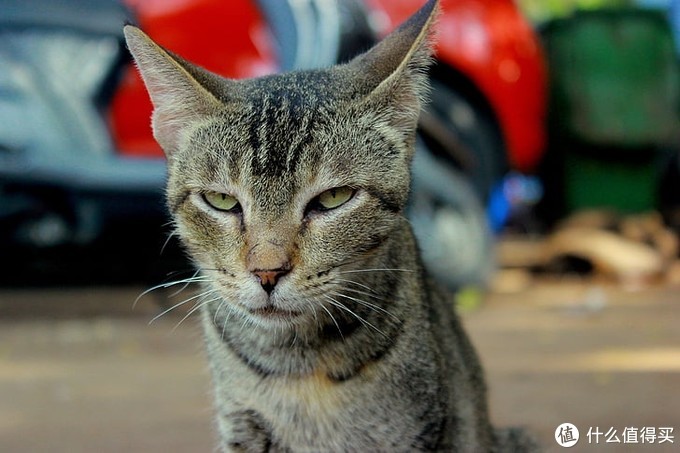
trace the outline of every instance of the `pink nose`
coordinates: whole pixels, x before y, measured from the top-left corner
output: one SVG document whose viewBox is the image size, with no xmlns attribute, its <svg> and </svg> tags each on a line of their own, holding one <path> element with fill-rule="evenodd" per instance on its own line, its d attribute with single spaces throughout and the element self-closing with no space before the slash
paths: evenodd
<svg viewBox="0 0 680 453">
<path fill-rule="evenodd" d="M 252 272 L 256 277 L 261 285 L 268 295 L 272 292 L 275 286 L 280 278 L 281 277 L 290 271 L 287 269 L 275 269 L 271 270 L 257 270 Z"/>
</svg>

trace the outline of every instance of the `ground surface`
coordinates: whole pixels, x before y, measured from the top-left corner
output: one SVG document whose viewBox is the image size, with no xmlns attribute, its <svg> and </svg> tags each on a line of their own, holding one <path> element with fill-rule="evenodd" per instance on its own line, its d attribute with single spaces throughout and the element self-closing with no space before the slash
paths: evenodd
<svg viewBox="0 0 680 453">
<path fill-rule="evenodd" d="M 196 323 L 189 319 L 173 330 L 186 312 L 166 316 L 148 326 L 147 322 L 160 311 L 157 297 L 144 298 L 133 313 L 130 307 L 141 288 L 34 290 L 0 290 L 0 452 L 213 452 L 208 376 Z M 515 294 L 491 294 L 481 306 L 464 314 L 465 322 L 488 372 L 492 416 L 498 425 L 526 425 L 537 433 L 548 451 L 560 451 L 552 436 L 557 425 L 570 421 L 581 430 L 581 441 L 569 451 L 680 451 L 680 288 L 665 286 L 627 291 L 613 285 L 574 281 L 543 281 Z M 624 428 L 674 427 L 675 443 L 635 445 L 607 444 L 603 435 L 598 446 L 588 444 L 588 427 L 605 432 L 613 428 L 622 442 Z"/>
</svg>

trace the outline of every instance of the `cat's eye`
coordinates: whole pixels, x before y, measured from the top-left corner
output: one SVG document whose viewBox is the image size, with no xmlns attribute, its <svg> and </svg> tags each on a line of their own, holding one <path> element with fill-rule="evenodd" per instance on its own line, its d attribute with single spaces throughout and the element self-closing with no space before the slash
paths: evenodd
<svg viewBox="0 0 680 453">
<path fill-rule="evenodd" d="M 236 198 L 228 194 L 212 191 L 207 192 L 203 193 L 203 197 L 206 202 L 213 208 L 220 211 L 232 212 L 236 212 L 240 210 L 240 204 Z"/>
<path fill-rule="evenodd" d="M 346 186 L 333 188 L 323 192 L 314 199 L 311 208 L 322 211 L 338 208 L 347 202 L 353 197 L 355 190 Z"/>
</svg>

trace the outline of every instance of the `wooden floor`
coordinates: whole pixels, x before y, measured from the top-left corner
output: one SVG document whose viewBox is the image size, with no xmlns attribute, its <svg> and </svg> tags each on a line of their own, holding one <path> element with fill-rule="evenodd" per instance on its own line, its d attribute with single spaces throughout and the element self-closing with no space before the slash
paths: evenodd
<svg viewBox="0 0 680 453">
<path fill-rule="evenodd" d="M 199 332 L 191 318 L 173 330 L 183 315 L 171 314 L 148 326 L 148 321 L 161 310 L 153 297 L 143 299 L 133 312 L 130 307 L 142 289 L 0 290 L 0 452 L 209 452 L 214 450 L 208 377 Z M 518 293 L 488 295 L 478 307 L 466 310 L 464 320 L 485 365 L 489 381 L 491 411 L 497 425 L 526 425 L 539 436 L 547 451 L 562 451 L 553 438 L 556 427 L 565 421 L 575 424 L 582 438 L 571 451 L 680 451 L 680 287 L 653 287 L 625 290 L 612 284 L 575 280 L 541 281 Z M 598 445 L 588 445 L 588 428 L 606 432 L 614 429 L 622 443 L 624 429 L 674 427 L 675 444 L 608 444 L 603 434 Z"/>
</svg>

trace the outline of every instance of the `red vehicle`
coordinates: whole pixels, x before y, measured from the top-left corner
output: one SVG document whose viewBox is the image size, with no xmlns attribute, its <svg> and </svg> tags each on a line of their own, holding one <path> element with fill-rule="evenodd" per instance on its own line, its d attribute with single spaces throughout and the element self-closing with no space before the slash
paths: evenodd
<svg viewBox="0 0 680 453">
<path fill-rule="evenodd" d="M 522 172 L 533 172 L 545 146 L 544 118 L 546 102 L 546 69 L 537 36 L 511 0 L 442 0 L 442 13 L 439 20 L 438 63 L 433 71 L 434 89 L 432 108 L 444 121 L 471 155 L 460 157 L 459 162 L 470 173 L 483 194 L 488 193 L 489 186 L 509 167 Z M 272 41 L 269 37 L 269 25 L 254 0 L 173 0 L 125 0 L 136 15 L 141 26 L 158 42 L 210 70 L 232 78 L 252 77 L 276 71 L 280 68 Z M 141 80 L 133 68 L 129 68 L 112 104 L 111 122 L 118 148 L 125 154 L 146 157 L 163 156 L 153 139 L 148 126 L 151 106 Z M 421 6 L 425 0 L 363 0 L 369 22 L 378 36 L 385 35 Z"/>
</svg>

